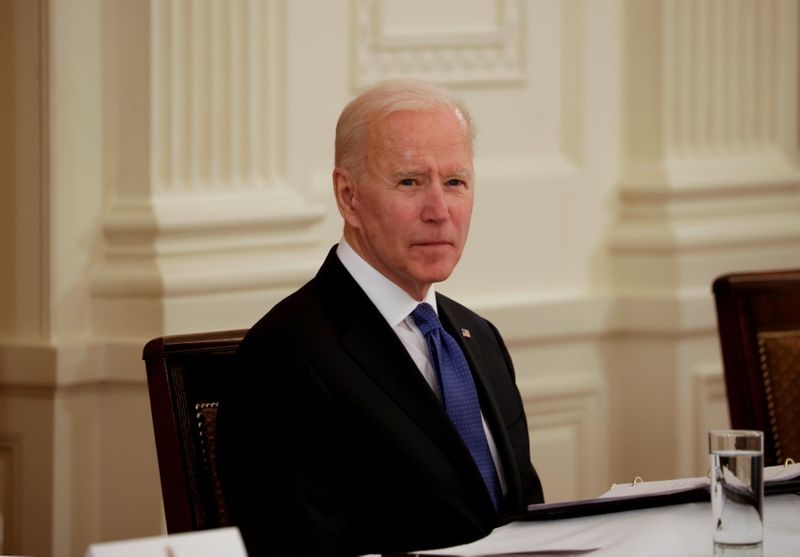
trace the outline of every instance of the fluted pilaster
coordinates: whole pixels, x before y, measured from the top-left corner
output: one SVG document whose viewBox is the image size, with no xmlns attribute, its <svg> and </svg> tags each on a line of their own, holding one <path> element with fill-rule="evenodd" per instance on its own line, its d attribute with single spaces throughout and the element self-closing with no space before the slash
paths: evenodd
<svg viewBox="0 0 800 557">
<path fill-rule="evenodd" d="M 625 148 L 618 221 L 612 230 L 611 247 L 617 258 L 617 284 L 626 289 L 665 292 L 685 288 L 707 290 L 710 276 L 726 270 L 780 265 L 780 247 L 800 243 L 800 173 L 797 130 L 798 122 L 798 3 L 784 0 L 663 0 L 645 3 L 631 0 L 627 4 L 626 38 L 634 45 L 627 57 Z"/>
<path fill-rule="evenodd" d="M 297 284 L 309 275 L 314 267 L 303 254 L 316 240 L 314 225 L 321 217 L 321 210 L 308 204 L 302 194 L 285 181 L 285 37 L 285 7 L 282 0 L 153 0 L 149 3 L 109 2 L 109 12 L 120 32 L 109 41 L 109 136 L 114 138 L 107 157 L 110 163 L 109 200 L 103 224 L 103 249 L 95 267 L 93 293 L 100 306 L 109 301 L 116 307 L 127 300 L 139 304 L 144 300 L 161 308 L 151 317 L 161 321 L 164 307 L 172 298 L 258 290 Z M 123 321 L 113 317 L 115 312 L 98 312 L 96 320 L 117 328 Z M 278 270 L 270 261 L 277 251 L 283 263 Z M 153 330 L 153 321 L 142 329 Z"/>
<path fill-rule="evenodd" d="M 280 14 L 275 4 L 254 0 L 226 1 L 193 0 L 154 1 L 152 16 L 152 149 L 154 189 L 160 192 L 201 191 L 272 187 L 281 175 L 280 139 L 285 132 L 280 89 L 275 86 L 275 74 L 282 71 L 271 64 L 272 49 L 281 49 L 279 31 L 269 26 Z"/>
<path fill-rule="evenodd" d="M 790 119 L 796 108 L 784 98 L 787 77 L 793 75 L 792 57 L 780 56 L 782 42 L 796 42 L 796 30 L 786 26 L 787 22 L 796 26 L 797 18 L 791 19 L 791 5 L 777 1 L 719 0 L 692 1 L 678 0 L 664 5 L 665 134 L 670 154 L 677 157 L 686 156 L 732 154 L 762 150 L 792 148 L 785 143 L 779 117 Z"/>
</svg>

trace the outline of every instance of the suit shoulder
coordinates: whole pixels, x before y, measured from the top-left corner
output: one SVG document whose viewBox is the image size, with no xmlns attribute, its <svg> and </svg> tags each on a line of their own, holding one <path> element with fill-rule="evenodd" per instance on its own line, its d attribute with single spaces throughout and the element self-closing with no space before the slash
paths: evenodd
<svg viewBox="0 0 800 557">
<path fill-rule="evenodd" d="M 309 282 L 299 289 L 279 301 L 251 326 L 242 343 L 245 347 L 254 342 L 261 343 L 268 339 L 279 342 L 284 342 L 288 339 L 301 335 L 310 327 L 324 320 L 324 310 L 316 298 Z"/>
<path fill-rule="evenodd" d="M 437 304 L 439 305 L 440 311 L 444 313 L 455 329 L 466 328 L 474 333 L 479 331 L 484 333 L 484 338 L 494 338 L 505 352 L 505 344 L 501 333 L 493 323 L 484 317 L 460 303 L 448 297 L 437 292 Z"/>
<path fill-rule="evenodd" d="M 439 292 L 436 293 L 437 302 L 440 306 L 445 308 L 446 310 L 465 314 L 466 315 L 471 315 L 480 318 L 480 316 L 475 312 L 462 304 L 447 296 Z"/>
<path fill-rule="evenodd" d="M 444 311 L 453 321 L 479 323 L 484 326 L 488 326 L 494 329 L 494 326 L 485 318 L 469 308 L 451 298 L 437 292 L 437 303 L 440 309 Z"/>
</svg>

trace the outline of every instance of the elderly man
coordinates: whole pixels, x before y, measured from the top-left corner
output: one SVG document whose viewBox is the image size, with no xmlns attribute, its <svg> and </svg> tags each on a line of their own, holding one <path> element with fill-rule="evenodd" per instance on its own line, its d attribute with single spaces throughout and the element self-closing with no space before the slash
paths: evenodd
<svg viewBox="0 0 800 557">
<path fill-rule="evenodd" d="M 448 278 L 460 258 L 468 234 L 475 186 L 472 158 L 472 125 L 465 107 L 448 91 L 415 80 L 382 82 L 354 99 L 342 112 L 337 129 L 333 191 L 344 222 L 343 239 L 332 249 L 314 279 L 279 303 L 250 330 L 239 351 L 241 365 L 220 408 L 218 459 L 223 490 L 251 555 L 349 555 L 409 551 L 464 543 L 485 536 L 507 516 L 543 500 L 540 482 L 531 462 L 526 418 L 508 352 L 494 325 L 435 290 L 433 285 Z"/>
</svg>

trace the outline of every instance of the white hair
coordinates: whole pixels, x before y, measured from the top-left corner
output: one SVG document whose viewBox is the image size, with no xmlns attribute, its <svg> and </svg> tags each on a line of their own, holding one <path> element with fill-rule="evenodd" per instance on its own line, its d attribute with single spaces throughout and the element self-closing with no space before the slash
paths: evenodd
<svg viewBox="0 0 800 557">
<path fill-rule="evenodd" d="M 397 79 L 379 83 L 359 95 L 344 108 L 337 123 L 335 141 L 335 165 L 346 169 L 358 176 L 363 170 L 365 151 L 364 141 L 370 126 L 384 119 L 393 113 L 405 111 L 426 111 L 442 108 L 452 109 L 463 119 L 470 141 L 474 138 L 474 129 L 470 115 L 463 102 L 455 94 L 444 88 L 417 79 Z"/>
</svg>

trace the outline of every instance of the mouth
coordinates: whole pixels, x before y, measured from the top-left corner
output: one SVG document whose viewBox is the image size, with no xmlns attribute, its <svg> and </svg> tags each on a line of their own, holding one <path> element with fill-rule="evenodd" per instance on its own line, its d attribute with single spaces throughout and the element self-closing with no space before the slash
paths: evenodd
<svg viewBox="0 0 800 557">
<path fill-rule="evenodd" d="M 426 242 L 416 242 L 412 244 L 412 247 L 435 248 L 440 247 L 448 247 L 453 245 L 452 242 L 444 241 L 428 241 Z"/>
</svg>

